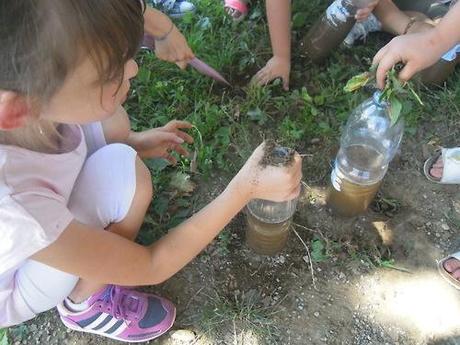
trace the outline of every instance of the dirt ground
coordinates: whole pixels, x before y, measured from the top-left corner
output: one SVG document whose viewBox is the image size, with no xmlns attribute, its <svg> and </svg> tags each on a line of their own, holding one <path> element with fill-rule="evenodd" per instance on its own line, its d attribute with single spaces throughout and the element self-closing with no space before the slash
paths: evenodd
<svg viewBox="0 0 460 345">
<path fill-rule="evenodd" d="M 328 160 L 334 157 L 335 144 L 318 142 L 308 145 L 303 167 L 306 188 L 294 221 L 297 234 L 292 231 L 286 249 L 274 258 L 254 255 L 247 247 L 244 240 L 245 224 L 243 215 L 239 215 L 226 230 L 231 233 L 226 252 L 218 240 L 183 270 L 160 287 L 148 288 L 171 298 L 178 306 L 178 317 L 174 330 L 151 344 L 233 344 L 374 344 L 435 345 L 460 344 L 460 294 L 440 277 L 436 270 L 436 261 L 459 247 L 460 187 L 432 184 L 422 175 L 422 163 L 430 151 L 429 140 L 436 134 L 441 145 L 454 145 L 459 126 L 458 119 L 456 123 L 442 123 L 421 127 L 415 136 L 406 136 L 400 154 L 391 165 L 381 189 L 380 203 L 363 216 L 347 219 L 334 216 L 324 203 L 330 168 Z M 54 310 L 10 331 L 13 344 L 67 344 L 72 345 L 95 344 L 113 344 L 117 342 L 65 329 Z M 312 240 L 319 240 L 325 247 L 323 258 L 314 262 L 308 260 L 306 249 L 299 236 L 310 249 Z M 224 182 L 217 178 L 212 184 L 199 187 L 203 202 L 210 199 L 224 187 Z M 205 322 L 212 327 L 202 327 Z"/>
</svg>

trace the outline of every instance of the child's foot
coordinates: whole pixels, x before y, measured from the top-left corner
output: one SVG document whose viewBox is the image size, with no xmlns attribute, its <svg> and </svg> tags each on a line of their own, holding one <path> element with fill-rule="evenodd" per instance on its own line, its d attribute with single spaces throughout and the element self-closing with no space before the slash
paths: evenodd
<svg viewBox="0 0 460 345">
<path fill-rule="evenodd" d="M 444 269 L 451 275 L 451 277 L 460 282 L 460 261 L 454 258 L 448 258 L 443 264 Z"/>
<path fill-rule="evenodd" d="M 344 44 L 349 47 L 353 46 L 356 41 L 365 40 L 369 33 L 373 32 L 380 31 L 382 26 L 380 22 L 374 14 L 370 14 L 365 21 L 355 23 L 355 24 L 345 39 Z"/>
<path fill-rule="evenodd" d="M 96 334 L 120 341 L 131 342 L 144 342 L 158 337 L 165 333 L 174 323 L 176 310 L 174 306 L 169 300 L 150 294 L 143 293 L 117 286 L 110 285 L 101 291 L 95 294 L 82 304 L 86 304 L 83 309 L 68 307 L 73 304 L 64 302 L 57 307 L 62 321 L 68 327 L 74 330 Z"/>
<path fill-rule="evenodd" d="M 194 13 L 196 9 L 194 4 L 186 0 L 148 0 L 148 4 L 149 3 L 171 17 L 176 18 L 184 17 L 183 16 L 188 13 Z"/>
</svg>

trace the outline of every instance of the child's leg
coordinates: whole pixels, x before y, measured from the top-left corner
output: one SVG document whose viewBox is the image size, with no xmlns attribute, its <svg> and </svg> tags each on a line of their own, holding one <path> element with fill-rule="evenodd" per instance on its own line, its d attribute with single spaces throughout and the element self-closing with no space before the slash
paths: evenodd
<svg viewBox="0 0 460 345">
<path fill-rule="evenodd" d="M 131 147 L 121 144 L 112 144 L 104 147 L 95 152 L 86 162 L 76 183 L 69 204 L 69 208 L 74 216 L 81 222 L 107 229 L 127 238 L 134 240 L 141 225 L 147 208 L 150 203 L 152 195 L 152 189 L 150 173 Z M 11 278 L 11 297 L 6 303 L 6 312 L 12 315 L 11 319 L 19 323 L 32 318 L 37 314 L 56 306 L 68 296 L 75 296 L 76 302 L 84 299 L 105 286 L 105 284 L 85 282 L 74 276 L 29 259 Z"/>
<path fill-rule="evenodd" d="M 390 33 L 394 35 L 400 35 L 405 33 L 407 27 L 411 21 L 411 17 L 402 11 L 390 0 L 381 0 L 377 6 L 374 11 L 375 16 L 378 18 L 382 25 L 382 30 L 386 32 Z"/>
<path fill-rule="evenodd" d="M 152 199 L 152 188 L 150 172 L 138 157 L 133 149 L 123 144 L 113 144 L 104 147 L 93 154 L 87 161 L 79 177 L 69 203 L 69 208 L 80 222 L 104 228 L 131 240 L 135 239 L 142 223 L 147 209 Z M 78 303 L 105 287 L 106 284 L 102 284 L 81 279 L 73 291 L 69 296 L 72 301 Z"/>
<path fill-rule="evenodd" d="M 0 326 L 5 327 L 21 323 L 33 318 L 38 314 L 54 307 L 63 301 L 74 288 L 78 281 L 78 277 L 72 275 L 55 269 L 51 267 L 32 260 L 27 260 L 16 272 L 12 272 L 10 278 L 7 283 L 11 292 L 2 309 L 2 315 L 0 315 Z M 4 324 L 3 316 L 7 319 L 8 324 Z M 8 278 L 4 276 L 5 282 Z"/>
</svg>

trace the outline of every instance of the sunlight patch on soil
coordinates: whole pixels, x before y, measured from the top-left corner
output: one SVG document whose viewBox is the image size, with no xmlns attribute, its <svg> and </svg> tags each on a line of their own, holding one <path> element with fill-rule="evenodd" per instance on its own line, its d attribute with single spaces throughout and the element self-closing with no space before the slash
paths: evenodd
<svg viewBox="0 0 460 345">
<path fill-rule="evenodd" d="M 460 294 L 444 280 L 436 271 L 426 270 L 411 274 L 389 271 L 381 272 L 362 279 L 361 283 L 363 290 L 367 292 L 355 298 L 357 304 L 372 306 L 369 310 L 383 323 L 391 323 L 403 328 L 417 336 L 424 338 L 450 335 L 460 329 Z"/>
<path fill-rule="evenodd" d="M 393 243 L 394 234 L 392 229 L 391 229 L 387 226 L 387 222 L 381 221 L 373 221 L 372 224 L 380 237 L 383 245 L 388 246 L 392 245 Z"/>
</svg>

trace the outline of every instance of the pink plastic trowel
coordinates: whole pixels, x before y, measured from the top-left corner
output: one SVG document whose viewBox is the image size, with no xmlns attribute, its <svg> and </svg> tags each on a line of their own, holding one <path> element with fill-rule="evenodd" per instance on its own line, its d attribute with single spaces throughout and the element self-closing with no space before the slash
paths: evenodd
<svg viewBox="0 0 460 345">
<path fill-rule="evenodd" d="M 195 69 L 200 73 L 209 77 L 217 81 L 226 85 L 231 86 L 231 84 L 216 70 L 198 58 L 196 57 L 191 60 L 188 64 Z M 142 43 L 141 48 L 151 50 L 149 51 L 154 51 L 155 47 L 155 41 L 153 37 L 149 35 L 145 35 Z"/>
</svg>

